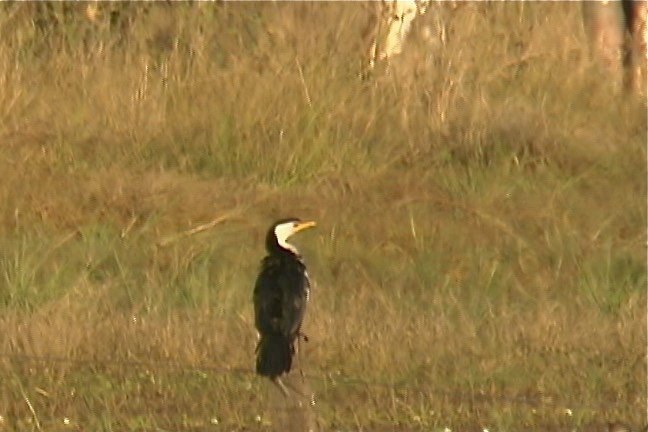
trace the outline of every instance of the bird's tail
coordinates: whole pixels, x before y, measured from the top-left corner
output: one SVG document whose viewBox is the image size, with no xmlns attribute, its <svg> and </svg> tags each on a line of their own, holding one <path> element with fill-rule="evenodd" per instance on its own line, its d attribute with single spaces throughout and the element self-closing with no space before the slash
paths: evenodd
<svg viewBox="0 0 648 432">
<path fill-rule="evenodd" d="M 256 372 L 260 375 L 274 378 L 290 371 L 294 352 L 294 345 L 289 339 L 282 335 L 277 333 L 262 335 L 257 348 Z"/>
</svg>

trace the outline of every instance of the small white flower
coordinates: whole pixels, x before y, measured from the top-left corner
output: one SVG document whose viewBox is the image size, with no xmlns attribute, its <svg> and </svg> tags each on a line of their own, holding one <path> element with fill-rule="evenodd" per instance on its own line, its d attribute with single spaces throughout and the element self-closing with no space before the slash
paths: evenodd
<svg viewBox="0 0 648 432">
<path fill-rule="evenodd" d="M 446 427 L 443 432 L 452 432 L 452 430 L 451 429 Z"/>
<path fill-rule="evenodd" d="M 564 413 L 569 416 L 572 416 L 572 410 L 567 408 L 567 409 L 564 410 Z"/>
<path fill-rule="evenodd" d="M 260 415 L 256 415 L 255 417 L 255 421 L 259 423 L 261 422 L 261 417 Z"/>
<path fill-rule="evenodd" d="M 66 425 L 69 425 L 70 423 L 70 419 L 66 417 L 63 419 L 63 423 Z"/>
<path fill-rule="evenodd" d="M 483 432 L 488 432 L 490 431 L 486 428 L 483 428 Z"/>
<path fill-rule="evenodd" d="M 1 414 L 0 416 L 0 424 L 3 424 L 5 420 L 3 416 Z"/>
<path fill-rule="evenodd" d="M 217 417 L 213 417 L 210 419 L 210 423 L 215 425 L 219 424 L 219 421 Z"/>
</svg>

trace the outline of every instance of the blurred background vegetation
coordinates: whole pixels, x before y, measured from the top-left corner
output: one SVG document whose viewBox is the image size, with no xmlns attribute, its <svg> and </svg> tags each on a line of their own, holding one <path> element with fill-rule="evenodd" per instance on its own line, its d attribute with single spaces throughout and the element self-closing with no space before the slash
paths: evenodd
<svg viewBox="0 0 648 432">
<path fill-rule="evenodd" d="M 364 31 L 372 6 L 362 3 L 32 3 L 0 4 L 0 355 L 0 430 L 300 430 L 305 422 L 324 430 L 601 430 L 609 420 L 644 423 L 646 399 L 646 101 L 622 93 L 589 55 L 578 3 L 469 3 L 447 11 L 447 38 L 430 50 L 417 40 L 390 66 L 360 80 L 367 44 Z M 312 341 L 302 346 L 300 362 L 317 402 L 312 408 L 286 407 L 268 383 L 251 374 L 256 337 L 252 320 L 251 293 L 267 228 L 274 219 L 292 215 L 318 220 L 318 230 L 296 239 L 317 284 L 304 329 Z M 223 215 L 224 221 L 196 235 L 179 234 Z"/>
</svg>

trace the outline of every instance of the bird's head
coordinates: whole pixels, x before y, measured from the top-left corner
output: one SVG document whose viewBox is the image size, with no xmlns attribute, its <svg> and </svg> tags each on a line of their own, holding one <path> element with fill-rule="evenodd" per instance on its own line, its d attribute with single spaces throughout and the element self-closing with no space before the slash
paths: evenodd
<svg viewBox="0 0 648 432">
<path fill-rule="evenodd" d="M 269 230 L 266 237 L 266 248 L 270 253 L 280 251 L 288 251 L 296 255 L 299 255 L 297 249 L 287 241 L 291 236 L 303 230 L 316 226 L 315 221 L 302 221 L 296 218 L 285 218 L 274 223 Z"/>
</svg>

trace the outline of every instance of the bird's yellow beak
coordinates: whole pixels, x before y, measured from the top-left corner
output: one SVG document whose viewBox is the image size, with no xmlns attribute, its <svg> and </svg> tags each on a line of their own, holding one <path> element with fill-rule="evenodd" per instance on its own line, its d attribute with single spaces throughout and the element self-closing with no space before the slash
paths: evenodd
<svg viewBox="0 0 648 432">
<path fill-rule="evenodd" d="M 316 226 L 316 222 L 314 221 L 308 221 L 304 222 L 300 222 L 294 229 L 294 233 L 296 233 L 306 229 L 311 228 Z"/>
</svg>

